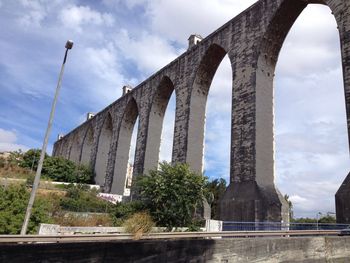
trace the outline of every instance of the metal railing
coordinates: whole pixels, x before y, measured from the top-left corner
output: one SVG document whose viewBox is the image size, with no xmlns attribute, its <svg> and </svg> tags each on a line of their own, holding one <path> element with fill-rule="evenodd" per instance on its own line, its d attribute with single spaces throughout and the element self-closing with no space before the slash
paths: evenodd
<svg viewBox="0 0 350 263">
<path fill-rule="evenodd" d="M 174 239 L 197 238 L 247 238 L 270 237 L 290 237 L 313 236 L 335 236 L 340 234 L 340 230 L 304 230 L 302 231 L 231 231 L 209 232 L 181 232 L 159 233 L 150 233 L 144 235 L 140 238 L 144 240 L 151 239 Z M 120 240 L 130 240 L 134 239 L 134 236 L 130 234 L 90 234 L 88 235 L 46 235 L 48 236 L 40 235 L 0 235 L 0 244 L 27 243 L 62 243 L 85 242 L 104 242 Z"/>
<path fill-rule="evenodd" d="M 263 230 L 269 231 L 292 230 L 339 230 L 347 228 L 350 225 L 346 224 L 341 224 L 319 223 L 291 223 L 269 222 L 238 222 L 224 221 L 222 225 L 222 230 L 225 231 L 265 231 Z"/>
</svg>

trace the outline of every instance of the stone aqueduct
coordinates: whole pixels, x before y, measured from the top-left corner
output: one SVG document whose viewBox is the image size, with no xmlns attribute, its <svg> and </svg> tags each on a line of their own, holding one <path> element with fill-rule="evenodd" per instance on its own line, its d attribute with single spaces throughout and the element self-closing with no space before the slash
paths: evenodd
<svg viewBox="0 0 350 263">
<path fill-rule="evenodd" d="M 139 121 L 134 162 L 134 176 L 157 166 L 163 119 L 171 93 L 176 93 L 176 108 L 172 158 L 172 162 L 188 163 L 192 169 L 198 171 L 202 171 L 205 113 L 208 91 L 215 73 L 224 56 L 228 54 L 232 69 L 232 106 L 230 183 L 221 204 L 221 219 L 243 221 L 280 221 L 287 218 L 287 211 L 285 202 L 274 184 L 274 142 L 273 119 L 273 84 L 275 68 L 280 50 L 288 32 L 299 15 L 308 4 L 323 4 L 330 8 L 337 22 L 340 37 L 348 131 L 350 132 L 350 0 L 260 0 L 198 43 L 189 48 L 186 52 L 90 119 L 56 142 L 52 154 L 90 165 L 96 170 L 96 183 L 102 185 L 105 192 L 123 194 L 130 144 L 133 128 L 138 116 Z M 336 195 L 338 222 L 350 222 L 350 173 Z"/>
</svg>

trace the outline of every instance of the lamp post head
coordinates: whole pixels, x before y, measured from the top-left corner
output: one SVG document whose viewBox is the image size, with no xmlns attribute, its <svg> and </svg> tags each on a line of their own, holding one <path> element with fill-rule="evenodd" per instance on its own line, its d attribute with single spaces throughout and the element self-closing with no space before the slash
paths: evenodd
<svg viewBox="0 0 350 263">
<path fill-rule="evenodd" d="M 68 49 L 72 49 L 73 45 L 73 41 L 72 40 L 68 40 L 66 43 L 65 48 Z"/>
</svg>

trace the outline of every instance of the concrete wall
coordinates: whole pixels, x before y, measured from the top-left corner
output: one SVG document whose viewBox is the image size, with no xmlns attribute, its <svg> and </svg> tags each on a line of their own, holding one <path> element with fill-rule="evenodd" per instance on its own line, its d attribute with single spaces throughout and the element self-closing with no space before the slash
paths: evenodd
<svg viewBox="0 0 350 263">
<path fill-rule="evenodd" d="M 306 262 L 310 263 L 335 262 L 349 262 L 350 258 L 350 237 L 320 237 L 318 238 L 269 238 L 235 239 L 212 239 L 135 241 L 122 241 L 90 243 L 34 244 L 10 245 L 0 244 L 0 262 L 10 262 L 14 263 L 31 262 L 113 262 L 132 262 L 137 263 L 144 262 L 215 262 L 226 263 L 247 262 L 251 263 L 258 262 L 270 263 L 283 262 Z"/>
<path fill-rule="evenodd" d="M 77 161 L 82 161 L 81 148 L 88 128 L 92 127 L 93 141 L 88 159 L 84 154 L 84 160 L 90 159 L 90 163 L 96 172 L 96 180 L 106 192 L 120 193 L 125 183 L 125 176 L 130 146 L 130 131 L 134 126 L 135 118 L 139 118 L 134 165 L 134 176 L 141 174 L 156 166 L 158 160 L 160 139 L 164 113 L 172 91 L 176 92 L 176 106 L 172 162 L 187 162 L 194 171 L 203 171 L 203 158 L 205 111 L 208 92 L 215 73 L 223 57 L 227 54 L 231 62 L 232 74 L 231 162 L 230 169 L 230 184 L 221 203 L 221 219 L 228 220 L 259 221 L 288 221 L 287 205 L 274 183 L 273 82 L 278 56 L 286 36 L 296 19 L 309 3 L 315 3 L 328 5 L 337 21 L 341 45 L 345 98 L 348 128 L 350 131 L 350 2 L 343 0 L 260 0 L 252 6 L 189 49 L 182 55 L 160 70 L 92 118 L 55 143 L 54 154 Z M 105 119 L 110 119 L 107 129 Z"/>
</svg>

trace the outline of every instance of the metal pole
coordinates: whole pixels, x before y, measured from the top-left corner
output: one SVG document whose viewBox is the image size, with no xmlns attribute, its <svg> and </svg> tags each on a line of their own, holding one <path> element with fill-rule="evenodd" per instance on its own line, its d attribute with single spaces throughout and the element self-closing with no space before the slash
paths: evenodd
<svg viewBox="0 0 350 263">
<path fill-rule="evenodd" d="M 52 125 L 55 109 L 61 85 L 62 78 L 67 57 L 68 51 L 70 49 L 73 47 L 73 41 L 68 40 L 65 47 L 66 48 L 64 57 L 60 72 L 58 81 L 52 106 L 48 123 L 47 129 L 45 135 L 43 144 L 39 161 L 32 189 L 25 216 L 21 231 L 21 235 L 25 235 L 27 231 L 29 221 L 36 194 L 40 180 L 41 172 L 45 155 L 49 137 Z"/>
<path fill-rule="evenodd" d="M 319 212 L 317 214 L 317 230 L 319 230 L 319 215 L 323 215 L 321 214 L 323 213 Z"/>
</svg>

